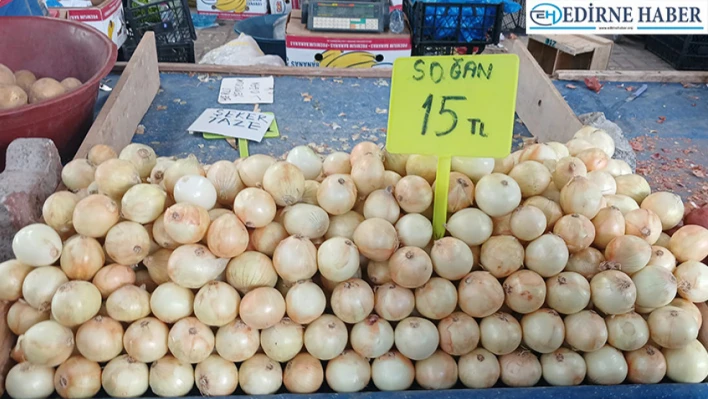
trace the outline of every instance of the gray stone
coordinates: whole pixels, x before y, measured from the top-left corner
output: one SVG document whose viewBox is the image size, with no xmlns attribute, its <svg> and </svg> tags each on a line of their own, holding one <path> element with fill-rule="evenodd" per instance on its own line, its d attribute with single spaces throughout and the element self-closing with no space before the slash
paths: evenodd
<svg viewBox="0 0 708 399">
<path fill-rule="evenodd" d="M 624 136 L 621 128 L 616 124 L 606 119 L 604 113 L 600 112 L 594 112 L 585 114 L 579 116 L 580 121 L 585 125 L 589 125 L 599 129 L 605 130 L 612 138 L 615 142 L 615 152 L 613 158 L 623 160 L 629 164 L 633 172 L 636 170 L 636 155 L 629 142 Z"/>
</svg>

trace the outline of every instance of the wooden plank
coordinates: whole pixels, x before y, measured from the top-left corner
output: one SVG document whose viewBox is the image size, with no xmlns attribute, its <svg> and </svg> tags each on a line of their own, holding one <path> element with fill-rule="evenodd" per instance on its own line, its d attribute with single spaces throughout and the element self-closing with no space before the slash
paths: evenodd
<svg viewBox="0 0 708 399">
<path fill-rule="evenodd" d="M 510 51 L 518 56 L 520 61 L 519 72 L 519 78 L 516 107 L 516 112 L 532 134 L 541 142 L 556 141 L 565 142 L 571 139 L 574 133 L 581 128 L 582 124 L 548 77 L 531 55 L 524 44 L 519 39 L 510 41 Z"/>
<path fill-rule="evenodd" d="M 586 78 L 597 77 L 599 81 L 622 82 L 650 82 L 673 83 L 708 83 L 708 71 L 616 71 L 594 70 L 557 70 L 554 75 L 554 79 L 566 81 L 581 81 Z"/>
<path fill-rule="evenodd" d="M 11 360 L 10 355 L 12 348 L 14 347 L 16 338 L 7 325 L 7 313 L 12 303 L 5 301 L 0 301 L 0 396 L 3 396 L 5 384 L 4 386 L 5 377 L 14 362 Z"/>
<path fill-rule="evenodd" d="M 179 63 L 159 63 L 159 72 L 202 73 L 211 73 L 229 75 L 258 75 L 291 76 L 328 77 L 350 77 L 373 78 L 391 78 L 391 68 L 354 69 L 342 68 L 317 68 L 295 67 L 277 67 L 255 66 L 233 66 Z M 113 70 L 117 72 L 120 72 L 126 69 L 126 63 L 116 63 Z"/>
<path fill-rule="evenodd" d="M 160 82 L 154 33 L 148 32 L 144 36 L 123 72 L 120 78 L 83 141 L 74 158 L 85 158 L 92 147 L 97 144 L 106 144 L 118 151 L 130 143 L 138 125 L 149 108 L 159 89 Z"/>
<path fill-rule="evenodd" d="M 612 50 L 613 46 L 613 42 L 609 45 L 605 46 L 598 46 L 594 51 L 590 65 L 589 69 L 594 70 L 605 70 L 608 68 Z"/>
</svg>

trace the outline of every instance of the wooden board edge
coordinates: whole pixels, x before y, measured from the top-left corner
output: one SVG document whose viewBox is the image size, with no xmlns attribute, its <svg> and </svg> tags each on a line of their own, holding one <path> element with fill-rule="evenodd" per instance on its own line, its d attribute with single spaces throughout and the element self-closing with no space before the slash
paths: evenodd
<svg viewBox="0 0 708 399">
<path fill-rule="evenodd" d="M 342 77 L 365 78 L 390 78 L 392 69 L 388 68 L 356 69 L 328 68 L 284 67 L 244 66 L 209 65 L 201 64 L 171 63 L 158 63 L 159 72 L 196 73 L 210 73 L 228 75 L 262 75 L 285 76 L 318 77 Z M 127 68 L 126 62 L 118 62 L 114 67 L 113 72 L 121 72 Z"/>
<path fill-rule="evenodd" d="M 519 57 L 519 79 L 516 106 L 516 112 L 528 129 L 531 134 L 541 142 L 556 141 L 565 142 L 571 139 L 573 134 L 583 126 L 573 111 L 523 43 L 517 39 L 510 41 L 510 51 Z"/>
<path fill-rule="evenodd" d="M 75 155 L 74 159 L 85 158 L 92 147 L 97 144 L 105 144 L 110 146 L 118 152 L 130 143 L 138 125 L 149 108 L 159 89 L 160 83 L 155 38 L 153 32 L 147 32 L 137 47 L 130 61 L 125 66 L 122 74 Z"/>
<path fill-rule="evenodd" d="M 5 378 L 9 370 L 14 363 L 11 358 L 11 352 L 15 345 L 16 336 L 9 330 L 7 323 L 7 314 L 11 305 L 11 303 L 7 301 L 0 301 L 0 380 L 0 397 L 2 396 L 5 390 Z"/>
<path fill-rule="evenodd" d="M 557 80 L 568 81 L 581 81 L 586 78 L 597 77 L 599 81 L 620 82 L 648 82 L 671 83 L 708 83 L 708 71 L 616 71 L 594 70 L 559 70 L 554 73 L 553 78 Z"/>
</svg>

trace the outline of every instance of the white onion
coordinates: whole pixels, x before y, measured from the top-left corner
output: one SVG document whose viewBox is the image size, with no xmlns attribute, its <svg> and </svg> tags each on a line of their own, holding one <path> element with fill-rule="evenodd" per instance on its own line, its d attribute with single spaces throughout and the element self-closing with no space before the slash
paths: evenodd
<svg viewBox="0 0 708 399">
<path fill-rule="evenodd" d="M 149 373 L 149 382 L 152 392 L 158 396 L 165 397 L 177 397 L 186 395 L 194 386 L 194 372 L 190 363 L 184 363 L 172 356 L 168 355 L 158 360 L 151 365 Z"/>
<path fill-rule="evenodd" d="M 561 348 L 551 353 L 543 354 L 540 359 L 544 380 L 553 386 L 571 386 L 580 385 L 585 378 L 587 369 L 585 361 L 581 355 L 567 348 Z"/>
<path fill-rule="evenodd" d="M 601 385 L 614 385 L 621 384 L 627 376 L 628 372 L 628 366 L 622 353 L 618 350 L 609 345 L 605 345 L 597 351 L 585 353 L 584 356 L 587 368 L 587 377 L 590 382 Z"/>
<path fill-rule="evenodd" d="M 117 224 L 110 229 L 106 236 L 104 245 L 107 255 L 116 263 L 127 265 L 134 265 L 140 263 L 149 253 L 151 239 L 146 229 L 138 223 L 128 221 L 124 221 Z"/>
<path fill-rule="evenodd" d="M 389 268 L 392 280 L 399 285 L 408 288 L 416 288 L 421 286 L 429 280 L 432 274 L 433 269 L 432 262 L 428 254 L 423 250 L 417 247 L 402 247 L 395 252 L 389 259 Z M 364 255 L 367 254 L 363 251 Z"/>
<path fill-rule="evenodd" d="M 708 267 L 704 264 L 698 261 L 690 260 L 680 264 L 674 272 L 678 285 L 678 294 L 683 298 L 695 303 L 708 301 Z"/>
<path fill-rule="evenodd" d="M 539 353 L 550 353 L 560 348 L 564 341 L 565 335 L 565 329 L 563 321 L 556 311 L 551 309 L 540 309 L 536 311 L 525 315 L 521 319 L 522 334 L 524 344 L 529 348 Z"/>
<path fill-rule="evenodd" d="M 396 223 L 396 229 L 401 245 L 421 248 L 425 248 L 433 237 L 433 224 L 424 216 L 418 213 L 411 213 L 402 216 Z"/>
<path fill-rule="evenodd" d="M 371 367 L 372 380 L 377 389 L 384 391 L 399 391 L 408 389 L 412 384 L 415 378 L 415 371 L 413 363 L 406 357 L 396 351 L 390 351 L 374 360 Z"/>
<path fill-rule="evenodd" d="M 571 156 L 575 156 L 579 153 L 587 149 L 595 148 L 595 146 L 588 141 L 583 139 L 578 138 L 574 138 L 566 143 L 566 147 L 567 147 Z"/>
<path fill-rule="evenodd" d="M 286 206 L 293 205 L 300 201 L 304 193 L 305 183 L 306 178 L 301 170 L 294 164 L 287 162 L 277 162 L 268 167 L 263 176 L 263 189 L 271 195 L 278 206 Z"/>
<path fill-rule="evenodd" d="M 5 301 L 17 301 L 22 295 L 22 289 L 23 283 L 26 277 L 34 268 L 14 259 L 11 259 L 4 262 L 0 263 L 0 276 L 4 276 L 0 281 L 0 300 Z"/>
<path fill-rule="evenodd" d="M 349 174 L 351 171 L 350 154 L 343 152 L 333 152 L 326 157 L 323 162 L 322 167 L 322 171 L 325 176 L 330 176 L 336 174 Z"/>
<path fill-rule="evenodd" d="M 225 359 L 231 362 L 242 362 L 251 357 L 256 353 L 260 346 L 260 336 L 258 330 L 250 327 L 241 320 L 237 319 L 232 322 L 219 328 L 216 334 L 215 341 L 215 348 L 218 354 Z"/>
<path fill-rule="evenodd" d="M 307 326 L 304 335 L 304 344 L 307 351 L 316 358 L 322 360 L 330 360 L 336 357 L 345 349 L 348 339 L 348 335 L 347 328 L 341 320 L 334 316 L 325 314 L 321 316 Z"/>
<path fill-rule="evenodd" d="M 564 157 L 559 160 L 553 173 L 552 177 L 555 187 L 560 190 L 570 181 L 575 177 L 579 176 L 583 177 L 587 175 L 587 169 L 584 163 L 579 159 L 575 157 Z"/>
<path fill-rule="evenodd" d="M 168 353 L 168 339 L 169 329 L 166 324 L 157 319 L 148 317 L 134 322 L 127 328 L 123 337 L 123 343 L 127 354 L 138 361 L 145 363 L 150 363 L 159 360 Z"/>
<path fill-rule="evenodd" d="M 627 313 L 633 309 L 637 295 L 637 290 L 631 278 L 624 273 L 616 270 L 606 270 L 595 275 L 590 282 L 592 301 L 596 308 L 608 315 Z"/>
<path fill-rule="evenodd" d="M 359 195 L 366 196 L 375 190 L 382 187 L 385 169 L 383 163 L 379 154 L 367 153 L 357 158 L 351 157 L 352 167 L 350 174 L 357 188 Z"/>
<path fill-rule="evenodd" d="M 101 379 L 103 388 L 110 397 L 127 398 L 138 397 L 143 395 L 147 390 L 149 386 L 149 371 L 147 365 L 137 361 L 127 355 L 122 355 L 113 359 L 104 367 Z"/>
<path fill-rule="evenodd" d="M 40 311 L 49 310 L 52 299 L 56 291 L 60 286 L 69 280 L 59 267 L 45 266 L 33 269 L 25 278 L 22 284 L 22 296 L 29 305 Z"/>
<path fill-rule="evenodd" d="M 55 230 L 44 224 L 37 223 L 26 226 L 19 230 L 15 235 L 12 242 L 12 250 L 16 259 L 25 264 L 31 266 L 46 266 L 54 264 L 60 258 L 62 250 L 62 240 Z"/>
<path fill-rule="evenodd" d="M 522 338 L 522 331 L 521 326 L 517 320 L 508 313 L 499 312 L 483 318 L 480 323 L 480 342 L 483 347 L 496 355 L 504 355 L 512 352 L 520 345 Z"/>
<path fill-rule="evenodd" d="M 83 281 L 70 281 L 58 287 L 55 294 L 52 298 L 51 307 L 52 318 L 61 324 L 68 327 L 75 327 L 93 318 L 98 312 L 101 305 L 101 295 L 99 291 L 93 284 Z"/>
<path fill-rule="evenodd" d="M 62 183 L 66 186 L 68 190 L 75 191 L 86 188 L 94 181 L 95 169 L 95 165 L 87 159 L 80 158 L 82 159 L 76 159 L 69 162 L 62 168 L 61 175 Z"/>
<path fill-rule="evenodd" d="M 280 321 L 285 314 L 285 302 L 282 295 L 276 289 L 268 287 L 258 287 L 245 294 L 240 303 L 239 312 L 240 316 L 245 323 L 254 328 L 261 329 L 268 328 Z"/>
<path fill-rule="evenodd" d="M 542 375 L 542 367 L 537 357 L 530 351 L 523 349 L 519 349 L 511 353 L 504 355 L 499 358 L 500 370 L 501 370 L 500 377 L 503 383 L 510 387 L 527 387 L 534 386 L 540 379 Z"/>
<path fill-rule="evenodd" d="M 584 310 L 577 313 L 569 315 L 564 319 L 566 334 L 566 342 L 573 349 L 585 352 L 593 352 L 603 347 L 607 341 L 608 333 L 605 321 L 596 312 L 589 310 Z"/>
<path fill-rule="evenodd" d="M 332 215 L 342 215 L 350 211 L 356 203 L 357 195 L 356 185 L 350 176 L 342 174 L 334 174 L 325 178 L 317 190 L 317 201 L 320 207 Z"/>
<path fill-rule="evenodd" d="M 396 199 L 402 210 L 408 213 L 419 213 L 424 212 L 427 208 L 431 206 L 433 198 L 433 191 L 431 186 L 426 180 L 419 176 L 409 175 L 402 178 L 396 185 L 394 191 Z"/>
<path fill-rule="evenodd" d="M 575 155 L 578 159 L 584 162 L 588 171 L 591 172 L 596 170 L 600 170 L 606 167 L 609 158 L 605 152 L 598 148 L 592 148 L 581 151 Z"/>
<path fill-rule="evenodd" d="M 22 299 L 19 299 L 11 305 L 7 311 L 7 327 L 16 335 L 23 335 L 29 328 L 38 323 L 45 320 L 49 320 L 50 316 L 49 310 L 44 311 L 40 311 L 30 306 L 27 302 Z"/>
<path fill-rule="evenodd" d="M 495 355 L 488 351 L 482 348 L 477 348 L 471 352 L 460 357 L 458 362 L 459 376 L 461 382 L 468 388 L 490 388 L 494 386 L 498 380 L 501 372 L 499 363 Z"/>
<path fill-rule="evenodd" d="M 694 261 L 701 261 L 708 256 L 708 229 L 698 225 L 687 225 L 678 229 L 671 237 L 668 248 L 675 256 L 679 262 Z"/>
<path fill-rule="evenodd" d="M 624 355 L 629 371 L 627 375 L 627 381 L 637 384 L 656 384 L 662 381 L 666 373 L 666 360 L 660 350 L 650 345 L 645 346 L 632 352 L 625 353 Z"/>
<path fill-rule="evenodd" d="M 646 266 L 651 258 L 652 251 L 651 245 L 644 240 L 638 237 L 630 235 L 626 235 L 616 237 L 609 242 L 605 250 L 605 256 L 608 261 L 617 263 L 623 272 L 629 274 L 634 274 Z"/>
<path fill-rule="evenodd" d="M 156 165 L 157 161 L 157 157 L 154 150 L 147 145 L 135 143 L 131 143 L 122 149 L 118 157 L 119 159 L 128 161 L 134 165 L 141 178 L 147 178 L 150 174 L 152 170 Z"/>
<path fill-rule="evenodd" d="M 676 297 L 677 289 L 677 281 L 671 271 L 661 266 L 650 266 L 645 267 L 631 276 L 637 291 L 637 297 L 636 302 L 637 306 L 648 308 L 658 308 L 667 305 Z"/>
<path fill-rule="evenodd" d="M 300 353 L 288 362 L 283 372 L 283 384 L 288 391 L 292 393 L 312 393 L 317 391 L 321 386 L 324 379 L 324 371 L 320 361 L 307 353 Z M 347 157 L 347 163 L 349 162 Z"/>
<path fill-rule="evenodd" d="M 350 337 L 352 349 L 365 358 L 375 358 L 381 356 L 390 350 L 394 343 L 394 331 L 390 324 L 385 320 L 375 315 L 371 315 L 364 320 L 354 325 L 351 331 Z"/>
<path fill-rule="evenodd" d="M 652 341 L 664 348 L 673 349 L 683 348 L 698 337 L 699 326 L 691 313 L 685 309 L 672 306 L 664 306 L 651 312 L 648 319 L 649 332 L 650 332 Z"/>
<path fill-rule="evenodd" d="M 39 365 L 52 367 L 56 367 L 70 357 L 74 349 L 74 339 L 72 331 L 68 328 L 54 321 L 48 320 L 39 322 L 28 329 L 22 337 L 20 341 L 20 347 L 27 361 Z"/>
<path fill-rule="evenodd" d="M 119 199 L 127 192 L 129 188 L 137 184 L 141 183 L 141 177 L 139 172 L 135 165 L 126 160 L 120 159 L 110 159 L 101 164 L 96 168 L 95 177 L 100 192 L 115 200 Z M 146 175 L 149 175 L 152 166 L 148 171 Z"/>
<path fill-rule="evenodd" d="M 118 356 L 123 350 L 123 338 L 124 332 L 121 323 L 108 317 L 104 317 L 99 315 L 79 327 L 76 334 L 76 347 L 81 355 L 92 361 L 99 362 L 106 362 Z"/>
<path fill-rule="evenodd" d="M 447 389 L 451 388 L 456 384 L 458 377 L 458 368 L 456 363 L 452 356 L 442 351 L 437 351 L 426 359 L 416 362 L 415 368 L 416 370 L 416 381 L 423 389 Z"/>
<path fill-rule="evenodd" d="M 71 234 L 74 230 L 72 219 L 73 213 L 76 206 L 80 200 L 77 195 L 69 191 L 59 191 L 49 196 L 45 201 L 42 208 L 42 218 L 46 224 L 53 228 L 58 233 L 63 236 Z"/>
<path fill-rule="evenodd" d="M 184 175 L 177 180 L 174 189 L 174 200 L 179 203 L 184 202 L 193 204 L 210 211 L 215 206 L 217 199 L 217 192 L 213 184 L 206 177 L 199 175 Z"/>
<path fill-rule="evenodd" d="M 73 356 L 57 368 L 54 378 L 54 386 L 58 394 L 63 398 L 90 398 L 95 396 L 101 389 L 101 368 L 98 363 L 86 359 L 80 356 Z"/>
<path fill-rule="evenodd" d="M 16 399 L 41 399 L 49 397 L 54 391 L 54 380 L 55 372 L 52 367 L 36 365 L 26 362 L 15 365 L 10 369 L 4 382 L 4 386 L 9 397 Z"/>
<path fill-rule="evenodd" d="M 171 239 L 181 244 L 193 244 L 202 240 L 208 229 L 210 222 L 210 218 L 206 209 L 196 205 L 188 203 L 178 203 L 168 208 L 163 215 L 164 229 Z"/>
<path fill-rule="evenodd" d="M 506 278 L 503 284 L 503 288 L 505 293 L 505 304 L 512 310 L 518 313 L 526 314 L 540 309 L 544 302 L 546 295 L 546 286 L 543 278 L 535 272 L 528 270 L 519 270 Z"/>
<path fill-rule="evenodd" d="M 608 343 L 614 347 L 623 351 L 631 351 L 636 350 L 644 346 L 649 341 L 649 328 L 644 318 L 637 313 L 633 312 L 623 314 L 607 316 L 605 319 L 608 333 Z"/>
<path fill-rule="evenodd" d="M 507 176 L 511 177 L 517 183 L 520 189 L 522 197 L 527 198 L 532 196 L 539 195 L 545 191 L 551 183 L 552 177 L 548 169 L 541 163 L 533 161 L 524 161 L 514 166 Z"/>
<path fill-rule="evenodd" d="M 373 310 L 374 306 L 374 294 L 370 286 L 363 280 L 357 278 L 353 278 L 337 284 L 331 296 L 330 302 L 333 312 L 338 318 L 347 323 L 354 324 L 364 320 Z"/>
<path fill-rule="evenodd" d="M 196 386 L 203 396 L 227 396 L 232 394 L 236 389 L 238 385 L 238 371 L 236 365 L 232 362 L 228 361 L 217 355 L 213 354 L 197 365 L 194 371 L 194 378 Z"/>
<path fill-rule="evenodd" d="M 521 203 L 521 191 L 519 185 L 511 178 L 505 175 L 497 173 L 495 173 L 482 177 L 477 183 L 475 190 L 475 200 L 478 207 L 488 215 L 494 217 L 504 216 L 514 210 Z"/>
<path fill-rule="evenodd" d="M 637 209 L 640 209 L 636 201 L 632 198 L 628 196 L 624 195 L 605 195 L 604 197 L 607 203 L 608 208 L 609 207 L 613 206 L 617 208 L 621 211 L 623 215 L 630 211 Z"/>
<path fill-rule="evenodd" d="M 143 288 L 132 285 L 125 285 L 114 291 L 106 300 L 105 305 L 109 316 L 116 320 L 126 322 L 131 322 L 150 315 L 150 294 Z"/>
<path fill-rule="evenodd" d="M 627 212 L 624 216 L 625 220 L 625 230 L 627 235 L 633 235 L 643 239 L 652 245 L 658 240 L 662 230 L 661 220 L 659 218 L 653 211 L 645 209 L 638 209 Z"/>
<path fill-rule="evenodd" d="M 590 219 L 594 218 L 602 207 L 602 203 L 603 195 L 599 188 L 587 178 L 582 176 L 574 176 L 561 190 L 560 204 L 565 214 L 580 214 Z"/>
<path fill-rule="evenodd" d="M 389 283 L 376 287 L 374 291 L 375 299 L 374 308 L 377 314 L 388 321 L 396 321 L 401 320 L 409 316 L 414 309 L 415 305 L 414 293 L 409 289 L 397 285 L 393 283 Z"/>
<path fill-rule="evenodd" d="M 399 219 L 400 213 L 400 208 L 393 195 L 393 187 L 389 187 L 382 190 L 375 190 L 367 197 L 364 204 L 363 213 L 366 219 L 377 218 L 381 218 L 388 221 L 393 224 Z"/>
<path fill-rule="evenodd" d="M 239 175 L 237 166 L 233 163 L 228 161 L 223 160 L 213 163 L 207 172 L 206 177 L 211 183 L 215 189 L 217 197 L 216 199 L 219 204 L 226 206 L 232 206 L 236 196 L 245 186 L 241 180 Z"/>
<path fill-rule="evenodd" d="M 516 271 L 522 266 L 524 258 L 524 248 L 515 237 L 504 235 L 490 237 L 481 247 L 480 262 L 482 267 L 496 277 L 499 278 L 507 277 Z"/>
<path fill-rule="evenodd" d="M 322 171 L 323 165 L 322 161 L 318 155 L 308 146 L 296 146 L 289 151 L 287 156 L 286 161 L 296 166 L 300 169 L 307 180 L 312 180 L 318 177 Z"/>
<path fill-rule="evenodd" d="M 287 208 L 286 207 L 283 217 L 283 225 L 288 233 L 292 235 L 300 235 L 312 239 L 323 237 L 329 228 L 329 216 L 323 209 L 317 206 L 303 203 L 299 203 Z"/>
<path fill-rule="evenodd" d="M 234 320 L 238 314 L 238 310 L 240 302 L 240 296 L 232 286 L 220 281 L 211 281 L 202 287 L 198 292 L 194 298 L 194 313 L 198 320 L 207 325 L 219 327 L 227 324 Z"/>
<path fill-rule="evenodd" d="M 571 255 L 566 266 L 565 270 L 575 272 L 581 275 L 587 279 L 591 279 L 596 274 L 600 272 L 600 266 L 605 260 L 603 253 L 591 246 Z"/>
<path fill-rule="evenodd" d="M 625 195 L 631 197 L 637 204 L 641 204 L 646 197 L 651 193 L 651 189 L 645 178 L 636 174 L 620 175 L 616 177 L 617 191 L 617 195 Z"/>
<path fill-rule="evenodd" d="M 464 174 L 470 178 L 475 183 L 485 176 L 491 174 L 495 166 L 495 160 L 492 158 L 481 158 L 459 157 L 453 157 L 451 163 L 451 170 L 455 172 L 459 172 Z"/>
<path fill-rule="evenodd" d="M 362 255 L 374 261 L 386 261 L 391 257 L 398 247 L 399 243 L 396 230 L 391 223 L 383 219 L 375 218 L 368 219 L 359 224 L 356 228 L 353 235 L 353 240 Z"/>
<path fill-rule="evenodd" d="M 171 280 L 176 283 L 186 288 L 200 288 L 209 281 L 217 279 L 226 268 L 228 259 L 223 259 L 217 258 L 204 246 L 200 244 L 191 244 L 189 245 L 183 245 L 173 251 L 168 261 L 168 273 Z"/>
<path fill-rule="evenodd" d="M 167 282 L 159 285 L 150 297 L 150 305 L 152 313 L 159 319 L 166 323 L 174 323 L 180 319 L 191 315 L 194 303 L 194 294 L 188 289 L 171 282 Z"/>
<path fill-rule="evenodd" d="M 546 230 L 546 215 L 539 209 L 532 206 L 522 206 L 517 207 L 511 214 L 510 221 L 510 227 L 512 234 L 521 241 L 531 241 L 541 236 Z"/>
<path fill-rule="evenodd" d="M 435 273 L 440 276 L 449 280 L 459 280 L 471 271 L 474 261 L 474 256 L 468 245 L 463 241 L 453 237 L 444 237 L 435 241 L 430 254 L 431 259 Z"/>
<path fill-rule="evenodd" d="M 121 214 L 125 219 L 143 224 L 153 222 L 161 215 L 165 208 L 167 194 L 158 186 L 153 184 L 137 184 L 129 189 L 121 199 Z"/>
<path fill-rule="evenodd" d="M 318 267 L 318 252 L 314 245 L 308 238 L 298 235 L 293 235 L 281 241 L 276 248 L 273 255 L 273 266 L 280 277 L 287 281 L 294 282 L 309 279 L 317 273 Z"/>
<path fill-rule="evenodd" d="M 60 261 L 61 268 L 66 274 L 68 278 L 75 280 L 91 280 L 94 276 L 103 266 L 105 262 L 105 258 L 103 249 L 98 241 L 90 237 L 75 235 L 65 242 Z"/>
<path fill-rule="evenodd" d="M 595 170 L 587 174 L 587 177 L 591 183 L 595 184 L 600 190 L 603 196 L 606 195 L 614 195 L 616 192 L 616 183 L 614 177 L 610 173 L 603 171 L 599 170 Z"/>
<path fill-rule="evenodd" d="M 254 154 L 243 160 L 238 166 L 239 175 L 243 183 L 248 187 L 256 187 L 260 188 L 262 185 L 263 179 L 265 172 L 270 166 L 276 162 L 274 158 L 270 156 L 262 154 Z"/>
<path fill-rule="evenodd" d="M 286 310 L 288 317 L 297 323 L 304 324 L 308 324 L 320 316 L 324 311 L 326 304 L 326 298 L 321 288 L 310 281 L 300 281 L 288 290 L 285 300 L 286 302 Z"/>
<path fill-rule="evenodd" d="M 671 272 L 675 270 L 677 262 L 675 256 L 665 247 L 656 245 L 652 247 L 652 253 L 651 257 L 647 266 L 652 266 L 650 265 L 659 266 L 665 268 Z"/>
<path fill-rule="evenodd" d="M 168 347 L 171 353 L 182 362 L 195 364 L 205 360 L 213 352 L 215 345 L 215 338 L 211 329 L 193 317 L 187 317 L 178 321 L 171 327 L 168 337 Z"/>
<path fill-rule="evenodd" d="M 355 230 L 358 225 L 365 220 L 362 215 L 354 211 L 350 211 L 343 214 L 330 217 L 330 223 L 324 238 L 329 239 L 335 237 L 342 237 L 352 239 Z M 432 225 L 430 229 L 432 234 Z"/>
<path fill-rule="evenodd" d="M 546 279 L 546 297 L 547 305 L 561 314 L 574 314 L 586 308 L 590 301 L 590 284 L 581 274 L 574 272 L 562 272 L 557 275 Z"/>
<path fill-rule="evenodd" d="M 666 360 L 666 376 L 674 382 L 685 383 L 698 383 L 704 381 L 708 375 L 708 353 L 705 348 L 698 340 L 694 340 L 684 347 L 679 349 L 664 349 L 663 354 Z"/>
<path fill-rule="evenodd" d="M 253 228 L 264 227 L 274 220 L 276 209 L 276 205 L 272 196 L 265 191 L 258 188 L 246 188 L 238 193 L 235 199 L 233 206 L 234 212 L 246 227 Z"/>
<path fill-rule="evenodd" d="M 467 208 L 454 213 L 449 219 L 445 225 L 446 230 L 448 230 L 452 236 L 461 240 L 468 245 L 482 245 L 492 234 L 493 226 L 492 219 L 485 213 L 475 208 Z"/>
<path fill-rule="evenodd" d="M 357 247 L 351 240 L 341 237 L 333 237 L 322 243 L 317 251 L 317 257 L 315 265 L 323 276 L 329 280 L 335 282 L 340 282 L 350 278 L 354 275 L 359 268 L 359 252 Z M 307 277 L 303 277 L 298 279 L 308 279 L 311 275 Z M 287 260 L 289 263 L 293 262 L 292 258 Z M 296 281 L 291 278 L 290 281 Z"/>
<path fill-rule="evenodd" d="M 485 271 L 474 271 L 466 276 L 460 281 L 458 289 L 458 303 L 462 311 L 473 317 L 481 318 L 489 316 L 498 311 L 504 303 L 505 293 L 503 287 L 493 275 Z"/>
<path fill-rule="evenodd" d="M 251 251 L 247 251 L 230 260 L 226 272 L 226 280 L 242 294 L 244 294 L 258 287 L 274 287 L 277 281 L 278 276 L 269 257 L 259 252 Z"/>
<path fill-rule="evenodd" d="M 149 183 L 159 185 L 161 188 L 165 189 L 164 179 L 166 170 L 176 163 L 176 158 L 172 157 L 157 157 L 156 164 L 150 172 L 150 176 L 146 179 Z"/>
<path fill-rule="evenodd" d="M 676 194 L 668 192 L 656 192 L 649 195 L 642 201 L 641 206 L 642 209 L 650 210 L 658 216 L 662 225 L 662 230 L 668 230 L 678 225 L 683 218 L 684 212 L 684 205 L 681 199 L 681 197 Z"/>
<path fill-rule="evenodd" d="M 440 321 L 437 326 L 440 339 L 440 349 L 451 355 L 458 356 L 465 355 L 475 349 L 479 343 L 480 333 L 479 327 L 475 319 L 462 312 L 455 312 Z"/>
<path fill-rule="evenodd" d="M 328 386 L 334 391 L 340 393 L 357 392 L 362 390 L 369 384 L 371 377 L 371 368 L 368 361 L 356 352 L 346 349 L 343 353 L 328 362 L 326 369 L 325 375 Z"/>
<path fill-rule="evenodd" d="M 415 289 L 416 310 L 423 316 L 429 319 L 436 320 L 442 319 L 453 313 L 457 305 L 457 290 L 452 282 L 446 279 L 437 277 L 433 277 L 421 287 Z"/>
<path fill-rule="evenodd" d="M 292 321 L 288 318 L 284 318 L 278 323 L 273 326 L 263 330 L 260 337 L 261 345 L 265 354 L 271 359 L 278 362 L 286 362 L 292 359 L 299 353 L 303 346 L 303 326 Z"/>
<path fill-rule="evenodd" d="M 266 355 L 260 354 L 256 354 L 251 358 L 242 363 L 239 372 L 239 384 L 245 393 L 249 395 L 261 395 L 272 394 L 278 391 L 282 384 L 282 368 L 280 364 L 270 359 Z"/>
<path fill-rule="evenodd" d="M 555 234 L 548 233 L 537 238 L 527 245 L 525 252 L 525 266 L 543 277 L 548 277 L 555 276 L 563 270 L 568 262 L 569 256 L 568 250 L 563 239 Z"/>
</svg>

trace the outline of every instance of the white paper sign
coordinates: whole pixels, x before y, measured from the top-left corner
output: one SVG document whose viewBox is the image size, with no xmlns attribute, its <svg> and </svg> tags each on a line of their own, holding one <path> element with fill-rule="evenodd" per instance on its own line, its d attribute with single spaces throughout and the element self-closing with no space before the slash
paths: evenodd
<svg viewBox="0 0 708 399">
<path fill-rule="evenodd" d="M 273 99 L 274 81 L 272 75 L 271 77 L 251 78 L 226 78 L 222 79 L 218 101 L 221 104 L 269 104 L 273 103 Z"/>
<path fill-rule="evenodd" d="M 248 111 L 212 108 L 207 108 L 192 124 L 187 130 L 191 132 L 211 133 L 218 134 L 230 137 L 246 139 L 253 141 L 260 142 L 274 119 L 274 115 Z"/>
</svg>

